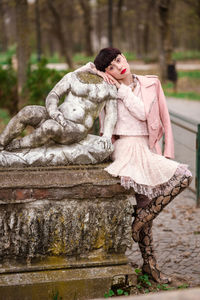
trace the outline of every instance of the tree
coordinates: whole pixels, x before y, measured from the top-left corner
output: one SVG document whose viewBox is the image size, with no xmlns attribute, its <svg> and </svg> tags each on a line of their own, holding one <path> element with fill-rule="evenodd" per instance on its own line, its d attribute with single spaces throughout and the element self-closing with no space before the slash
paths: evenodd
<svg viewBox="0 0 200 300">
<path fill-rule="evenodd" d="M 41 34 L 40 17 L 39 0 L 36 0 L 35 3 L 35 18 L 36 32 L 37 48 L 37 58 L 39 62 L 41 58 L 42 49 L 41 48 Z"/>
<path fill-rule="evenodd" d="M 0 23 L 0 30 L 1 42 L 0 40 L 1 45 L 0 45 L 2 50 L 5 51 L 7 50 L 8 42 L 6 33 L 5 18 L 5 8 L 3 4 L 3 2 L 4 1 L 0 0 L 0 16 L 1 14 Z"/>
<path fill-rule="evenodd" d="M 172 45 L 171 34 L 170 21 L 170 17 L 172 6 L 172 1 L 170 0 L 157 0 L 158 23 L 158 38 L 159 56 L 159 60 L 161 76 L 161 80 L 164 81 L 167 79 L 167 64 L 171 63 L 172 57 Z"/>
<path fill-rule="evenodd" d="M 62 15 L 62 11 L 63 7 L 60 9 L 62 10 L 56 8 L 56 4 L 58 1 L 55 2 L 51 0 L 47 0 L 48 6 L 52 14 L 53 20 L 53 27 L 54 33 L 58 40 L 59 41 L 62 55 L 64 56 L 69 67 L 69 68 L 73 68 L 72 56 L 70 52 L 71 48 L 69 45 L 65 32 L 65 26 L 63 25 L 64 19 Z M 59 3 L 62 7 L 62 4 L 64 5 L 62 1 L 62 3 L 61 2 Z M 73 31 L 71 34 L 73 35 Z"/>
<path fill-rule="evenodd" d="M 16 17 L 17 49 L 17 78 L 18 94 L 19 98 L 18 103 L 18 109 L 19 109 L 24 106 L 25 102 L 26 101 L 24 96 L 22 96 L 22 91 L 27 79 L 27 69 L 29 61 L 30 52 L 29 45 L 29 32 L 28 11 L 28 5 L 26 0 L 15 0 Z"/>
<path fill-rule="evenodd" d="M 113 40 L 112 36 L 113 37 L 112 19 L 113 13 L 112 14 L 113 9 L 113 5 L 112 0 L 108 0 L 108 38 L 109 46 L 112 47 Z"/>
<path fill-rule="evenodd" d="M 146 4 L 146 5 L 144 13 L 144 24 L 143 41 L 143 52 L 145 56 L 147 56 L 149 52 L 149 45 L 150 27 L 150 21 L 151 23 L 150 15 L 152 11 L 153 8 L 154 10 L 154 0 L 148 0 Z"/>
<path fill-rule="evenodd" d="M 92 20 L 91 10 L 90 1 L 88 0 L 79 0 L 81 7 L 83 11 L 84 26 L 85 36 L 85 51 L 87 56 L 91 56 L 93 55 L 93 51 L 91 35 L 93 29 L 91 20 Z"/>
<path fill-rule="evenodd" d="M 188 7 L 192 8 L 194 15 L 196 15 L 197 19 L 196 17 L 197 20 L 196 20 L 198 24 L 198 36 L 200 35 L 200 0 L 181 0 L 186 4 L 187 4 Z M 200 40 L 198 37 L 198 49 L 200 50 Z"/>
<path fill-rule="evenodd" d="M 118 46 L 121 50 L 123 48 L 124 40 L 125 42 L 124 27 L 124 23 L 122 9 L 124 4 L 124 0 L 118 0 L 117 2 L 117 6 L 115 19 L 115 23 L 116 29 L 115 29 L 116 43 L 116 44 L 120 45 Z"/>
</svg>

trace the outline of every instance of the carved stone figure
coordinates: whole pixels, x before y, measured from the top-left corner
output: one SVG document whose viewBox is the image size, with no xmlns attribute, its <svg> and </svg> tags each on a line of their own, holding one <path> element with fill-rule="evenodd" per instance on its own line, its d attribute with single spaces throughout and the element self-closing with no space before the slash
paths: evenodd
<svg viewBox="0 0 200 300">
<path fill-rule="evenodd" d="M 15 152 L 19 149 L 26 149 L 26 153 L 20 150 L 19 156 L 27 154 L 27 150 L 32 151 L 31 149 L 45 145 L 45 149 L 53 145 L 54 156 L 56 154 L 55 145 L 62 148 L 62 152 L 66 150 L 71 156 L 67 158 L 68 163 L 72 160 L 78 148 L 78 154 L 80 159 L 80 152 L 85 153 L 85 146 L 91 142 L 93 147 L 89 150 L 94 151 L 94 155 L 100 151 L 101 155 L 95 159 L 85 159 L 85 154 L 82 162 L 78 158 L 78 163 L 93 163 L 100 162 L 111 153 L 112 149 L 111 137 L 117 118 L 117 105 L 116 101 L 117 93 L 115 86 L 107 84 L 102 78 L 89 72 L 89 68 L 84 67 L 73 72 L 69 73 L 62 78 L 49 93 L 46 99 L 46 107 L 34 105 L 27 106 L 20 110 L 17 115 L 12 118 L 5 129 L 0 135 L 0 144 L 1 150 L 6 150 L 0 152 L 0 166 L 7 166 L 11 164 L 5 164 L 6 157 L 12 160 L 10 151 Z M 106 107 L 106 117 L 104 123 L 104 135 L 101 137 L 87 136 L 103 107 Z M 20 135 L 27 125 L 31 125 L 36 129 L 30 134 L 21 138 L 16 138 Z M 59 107 L 59 101 L 65 95 L 64 101 Z M 45 161 L 45 150 L 43 155 L 39 160 Z M 38 151 L 41 153 L 40 149 L 34 149 L 34 156 Z M 61 145 L 70 145 L 63 148 Z M 59 164 L 62 164 L 62 160 L 59 159 Z M 54 158 L 54 165 L 56 165 L 56 159 Z M 77 163 L 76 158 L 73 163 Z M 82 140 L 82 146 L 79 145 Z M 87 142 L 83 142 L 85 138 Z M 80 147 L 84 148 L 81 151 Z M 104 154 L 102 157 L 102 150 Z M 48 158 L 46 162 L 48 165 Z"/>
</svg>

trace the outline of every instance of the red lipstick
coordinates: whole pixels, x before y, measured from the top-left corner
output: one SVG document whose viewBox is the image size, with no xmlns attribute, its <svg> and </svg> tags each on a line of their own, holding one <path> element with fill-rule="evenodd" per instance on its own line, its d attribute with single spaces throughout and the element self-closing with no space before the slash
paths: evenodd
<svg viewBox="0 0 200 300">
<path fill-rule="evenodd" d="M 124 74 L 126 71 L 126 69 L 123 69 L 121 72 L 121 74 Z"/>
</svg>

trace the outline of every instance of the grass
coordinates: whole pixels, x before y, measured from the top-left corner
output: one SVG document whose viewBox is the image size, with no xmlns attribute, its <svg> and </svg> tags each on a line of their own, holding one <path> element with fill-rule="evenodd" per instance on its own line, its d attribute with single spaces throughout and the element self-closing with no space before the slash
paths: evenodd
<svg viewBox="0 0 200 300">
<path fill-rule="evenodd" d="M 174 93 L 173 88 L 173 84 L 170 82 L 163 84 L 163 88 L 166 96 L 172 97 L 185 99 L 189 100 L 193 100 L 200 101 L 200 71 L 198 70 L 194 70 L 192 71 L 179 71 L 178 74 L 178 84 L 177 93 Z"/>
<path fill-rule="evenodd" d="M 92 56 L 86 56 L 82 53 L 76 53 L 73 57 L 73 61 L 77 64 L 84 64 L 90 61 L 94 61 L 94 58 L 96 57 Z"/>
<path fill-rule="evenodd" d="M 177 93 L 166 91 L 164 88 L 165 94 L 166 96 L 171 97 L 180 98 L 189 100 L 193 100 L 200 101 L 200 94 L 197 94 L 193 92 L 177 92 Z"/>
<path fill-rule="evenodd" d="M 186 99 L 191 100 L 195 100 L 200 101 L 200 70 L 189 70 L 187 71 L 178 71 L 178 84 L 177 93 L 174 93 L 172 83 L 170 83 L 163 85 L 164 90 L 166 95 L 167 96 Z M 200 59 L 200 51 L 178 51 L 173 53 L 173 58 L 177 60 L 196 59 Z M 77 53 L 73 55 L 73 60 L 76 65 L 82 65 L 94 60 L 94 56 L 86 56 L 82 53 Z M 7 52 L 0 53 L 0 65 L 8 63 L 9 59 L 11 59 L 12 55 L 16 53 L 16 45 L 10 47 Z M 64 62 L 64 59 L 60 57 L 58 53 L 56 53 L 52 56 L 47 58 L 48 63 L 57 63 Z M 136 55 L 131 52 L 124 52 L 128 60 L 128 61 L 132 61 L 136 60 Z M 31 63 L 34 64 L 37 62 L 37 57 L 36 53 L 32 53 L 31 58 Z M 155 74 L 155 69 L 153 74 Z"/>
<path fill-rule="evenodd" d="M 0 109 L 0 119 L 1 123 L 6 124 L 7 124 L 10 119 L 10 117 L 7 111 L 8 110 Z"/>
<path fill-rule="evenodd" d="M 104 298 L 110 298 L 119 296 L 124 295 L 124 296 L 133 295 L 138 295 L 152 293 L 156 293 L 162 291 L 166 291 L 189 288 L 189 284 L 185 282 L 181 282 L 176 280 L 177 279 L 173 280 L 173 287 L 172 284 L 159 284 L 154 281 L 150 278 L 148 274 L 144 274 L 140 269 L 135 269 L 135 272 L 137 276 L 137 282 L 136 284 L 132 284 L 132 282 L 128 280 L 126 282 L 118 284 L 112 285 L 109 290 L 109 291 L 104 294 Z"/>
<path fill-rule="evenodd" d="M 132 52 L 124 52 L 124 54 L 128 61 L 132 61 L 137 59 L 136 54 Z"/>
<path fill-rule="evenodd" d="M 4 129 L 8 122 L 9 122 L 10 118 L 8 111 L 3 109 L 0 109 L 0 133 L 1 133 L 3 129 Z"/>
<path fill-rule="evenodd" d="M 171 82 L 167 82 L 169 83 L 163 84 L 163 89 L 166 96 L 171 97 L 180 98 L 189 100 L 193 100 L 200 101 L 200 93 L 198 93 L 191 91 L 179 91 L 179 89 L 177 93 L 174 93 L 173 90 L 173 84 Z"/>
<path fill-rule="evenodd" d="M 10 59 L 11 61 L 12 56 L 16 53 L 16 45 L 14 45 L 10 47 L 9 48 L 6 52 L 0 52 L 0 65 L 3 65 L 7 64 Z"/>
<path fill-rule="evenodd" d="M 189 50 L 185 51 L 175 51 L 172 56 L 174 60 L 178 61 L 183 60 L 189 60 L 200 59 L 200 51 L 194 50 Z"/>
<path fill-rule="evenodd" d="M 177 61 L 183 60 L 191 60 L 200 59 L 200 51 L 194 50 L 189 50 L 185 51 L 175 51 L 173 54 L 173 59 Z M 15 54 L 16 54 L 16 45 L 12 45 L 6 52 L 1 52 L 0 55 L 0 65 L 2 65 L 7 64 L 9 59 Z M 94 61 L 95 56 L 86 56 L 82 53 L 75 53 L 73 57 L 73 61 L 78 64 L 84 64 L 90 61 Z M 62 57 L 58 55 L 60 54 L 56 53 L 52 56 L 47 56 L 47 59 L 49 63 L 58 63 L 63 62 L 65 61 L 63 57 Z M 133 61 L 137 59 L 136 54 L 132 52 L 124 52 L 125 56 L 126 56 L 128 61 Z M 37 55 L 34 51 L 31 55 L 31 63 L 33 64 L 37 63 Z M 147 62 L 152 62 L 152 58 L 150 58 L 151 54 L 149 57 L 146 57 L 144 62 L 149 63 Z M 155 63 L 155 56 L 153 60 Z"/>
<path fill-rule="evenodd" d="M 190 79 L 200 79 L 200 70 L 193 70 L 191 71 L 178 71 L 178 78 L 188 77 Z"/>
<path fill-rule="evenodd" d="M 73 61 L 78 64 L 84 64 L 90 61 L 94 61 L 95 57 L 96 56 L 86 56 L 82 53 L 78 53 L 73 56 Z M 128 61 L 136 60 L 136 55 L 134 53 L 130 52 L 124 52 L 124 54 L 126 57 Z"/>
<path fill-rule="evenodd" d="M 49 64 L 50 63 L 60 63 L 64 62 L 64 59 L 60 57 L 58 53 L 54 53 L 54 55 L 52 56 L 47 56 L 46 58 Z M 37 54 L 38 53 L 32 53 L 31 56 L 30 60 L 31 64 L 36 64 L 38 63 Z"/>
</svg>

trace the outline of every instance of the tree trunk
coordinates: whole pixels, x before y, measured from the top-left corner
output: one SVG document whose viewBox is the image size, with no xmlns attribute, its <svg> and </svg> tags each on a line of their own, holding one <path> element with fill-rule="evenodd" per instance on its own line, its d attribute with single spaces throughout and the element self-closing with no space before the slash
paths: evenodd
<svg viewBox="0 0 200 300">
<path fill-rule="evenodd" d="M 7 38 L 5 22 L 5 13 L 4 9 L 3 2 L 4 1 L 0 0 L 0 17 L 1 15 L 0 22 L 0 36 L 1 50 L 3 51 L 7 51 L 8 42 Z"/>
<path fill-rule="evenodd" d="M 137 3 L 134 0 L 135 6 L 134 8 L 135 16 L 134 20 L 135 24 L 135 29 L 134 33 L 135 37 L 135 49 L 137 58 L 141 59 L 143 56 L 143 31 L 144 27 L 143 22 L 143 13 L 142 4 L 141 0 L 138 0 Z"/>
<path fill-rule="evenodd" d="M 37 60 L 40 61 L 41 59 L 42 50 L 41 47 L 41 33 L 40 18 L 39 1 L 40 0 L 36 0 L 35 3 L 35 17 L 36 33 L 37 49 Z"/>
<path fill-rule="evenodd" d="M 62 54 L 64 56 L 69 67 L 69 68 L 73 68 L 73 64 L 71 56 L 69 52 L 69 48 L 66 41 L 64 32 L 62 24 L 62 18 L 59 14 L 54 5 L 52 0 L 48 0 L 48 5 L 53 17 L 54 17 L 54 31 L 57 38 L 59 42 Z"/>
<path fill-rule="evenodd" d="M 91 56 L 93 55 L 93 51 L 91 35 L 93 29 L 91 21 L 92 19 L 91 8 L 89 0 L 79 0 L 81 7 L 83 11 L 84 24 L 85 30 L 85 48 L 86 54 L 87 56 Z"/>
<path fill-rule="evenodd" d="M 172 45 L 171 36 L 170 19 L 171 7 L 172 3 L 171 0 L 157 0 L 158 23 L 158 37 L 159 57 L 160 70 L 161 76 L 161 80 L 164 81 L 167 79 L 167 64 L 171 63 L 172 59 Z"/>
<path fill-rule="evenodd" d="M 15 0 L 16 15 L 16 19 L 17 41 L 17 66 L 18 94 L 19 98 L 18 103 L 18 109 L 19 109 L 25 105 L 25 98 L 22 94 L 22 90 L 26 82 L 27 78 L 27 68 L 28 66 L 30 53 L 29 44 L 28 37 L 29 39 L 28 22 L 28 5 L 26 0 Z"/>
<path fill-rule="evenodd" d="M 151 19 L 150 21 L 150 16 L 151 12 L 154 7 L 154 0 L 149 0 L 146 6 L 145 10 L 144 27 L 143 41 L 143 45 L 144 55 L 147 56 L 149 51 L 149 31 L 150 23 Z"/>
<path fill-rule="evenodd" d="M 122 8 L 124 4 L 124 0 L 118 0 L 117 5 L 116 22 L 116 28 L 115 33 L 116 39 L 115 43 L 117 44 L 119 49 L 122 50 L 125 42 L 125 37 L 126 39 L 125 33 L 124 24 L 122 16 Z"/>
<path fill-rule="evenodd" d="M 112 47 L 113 40 L 112 35 L 112 20 L 113 12 L 112 14 L 113 9 L 113 5 L 112 0 L 108 0 L 108 39 L 109 47 Z"/>
</svg>

